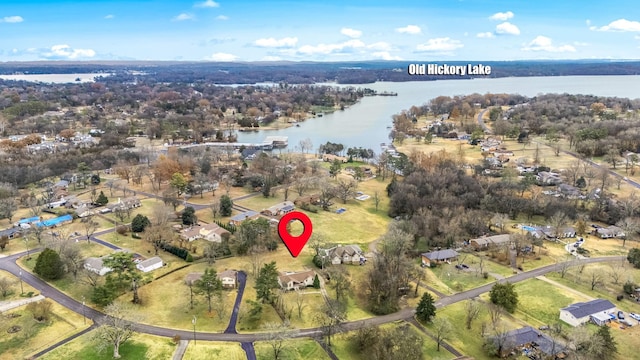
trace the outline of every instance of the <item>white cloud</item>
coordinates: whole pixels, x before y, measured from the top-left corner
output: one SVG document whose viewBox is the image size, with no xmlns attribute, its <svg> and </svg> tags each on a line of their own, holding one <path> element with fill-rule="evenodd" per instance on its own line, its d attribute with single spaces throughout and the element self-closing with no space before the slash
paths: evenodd
<svg viewBox="0 0 640 360">
<path fill-rule="evenodd" d="M 19 23 L 24 21 L 24 19 L 20 16 L 7 16 L 0 19 L 0 22 L 11 23 Z"/>
<path fill-rule="evenodd" d="M 186 13 L 182 13 L 172 19 L 174 21 L 180 21 L 193 20 L 194 18 L 195 17 L 191 14 Z"/>
<path fill-rule="evenodd" d="M 537 36 L 528 44 L 521 49 L 524 51 L 533 51 L 556 52 L 575 52 L 576 48 L 570 45 L 565 45 L 557 46 L 553 45 L 552 39 L 544 36 Z"/>
<path fill-rule="evenodd" d="M 280 48 L 294 47 L 297 43 L 298 39 L 297 37 L 286 37 L 281 39 L 269 38 L 265 38 L 259 39 L 254 42 L 254 45 L 259 47 Z"/>
<path fill-rule="evenodd" d="M 385 51 L 380 51 L 382 52 L 376 52 L 372 53 L 372 56 L 379 58 L 383 60 L 403 60 L 400 57 L 391 55 L 389 52 Z"/>
<path fill-rule="evenodd" d="M 113 19 L 115 16 L 111 14 L 109 14 L 105 16 L 104 19 Z"/>
<path fill-rule="evenodd" d="M 481 38 L 493 38 L 494 36 L 495 35 L 491 32 L 482 32 L 477 34 L 476 37 Z"/>
<path fill-rule="evenodd" d="M 591 30 L 598 31 L 602 31 L 625 32 L 640 32 L 640 22 L 636 21 L 631 21 L 624 19 L 619 19 L 612 22 L 605 26 L 599 27 L 594 26 L 590 27 Z"/>
<path fill-rule="evenodd" d="M 305 55 L 323 54 L 325 55 L 339 53 L 351 52 L 356 49 L 365 47 L 365 44 L 360 40 L 356 39 L 352 39 L 341 43 L 329 44 L 319 44 L 314 46 L 310 45 L 306 45 L 301 47 L 297 50 L 297 53 Z"/>
<path fill-rule="evenodd" d="M 425 44 L 420 44 L 415 48 L 419 51 L 430 52 L 450 52 L 464 46 L 459 40 L 454 40 L 448 37 L 438 38 L 429 39 Z"/>
<path fill-rule="evenodd" d="M 94 57 L 97 53 L 91 49 L 75 49 L 65 44 L 60 45 L 55 45 L 41 54 L 42 57 L 48 59 L 69 59 L 90 58 Z"/>
<path fill-rule="evenodd" d="M 514 17 L 514 13 L 510 11 L 506 11 L 508 12 L 500 12 L 496 13 L 489 17 L 489 19 L 494 20 L 501 21 L 505 21 Z"/>
<path fill-rule="evenodd" d="M 209 60 L 223 62 L 230 62 L 234 61 L 238 59 L 238 57 L 232 54 L 219 52 L 213 54 L 208 58 L 207 59 Z"/>
<path fill-rule="evenodd" d="M 207 1 L 197 3 L 194 5 L 195 7 L 204 8 L 216 8 L 220 6 L 220 4 L 212 0 L 205 0 Z"/>
<path fill-rule="evenodd" d="M 495 30 L 496 34 L 514 35 L 518 35 L 521 33 L 520 32 L 519 28 L 515 25 L 511 23 L 507 22 L 503 22 L 503 23 L 497 25 Z"/>
<path fill-rule="evenodd" d="M 222 15 L 218 15 L 216 18 L 216 20 L 228 20 L 229 18 L 228 16 Z"/>
<path fill-rule="evenodd" d="M 353 29 L 351 28 L 342 28 L 340 32 L 342 34 L 352 38 L 358 38 L 362 35 L 362 31 Z"/>
<path fill-rule="evenodd" d="M 396 28 L 395 31 L 399 33 L 413 34 L 413 35 L 417 34 L 421 34 L 421 29 L 419 26 L 413 25 L 407 25 L 406 27 Z"/>
<path fill-rule="evenodd" d="M 390 44 L 386 42 L 375 42 L 377 43 L 373 43 L 366 46 L 368 49 L 380 51 L 391 51 L 393 48 L 394 47 Z"/>
</svg>

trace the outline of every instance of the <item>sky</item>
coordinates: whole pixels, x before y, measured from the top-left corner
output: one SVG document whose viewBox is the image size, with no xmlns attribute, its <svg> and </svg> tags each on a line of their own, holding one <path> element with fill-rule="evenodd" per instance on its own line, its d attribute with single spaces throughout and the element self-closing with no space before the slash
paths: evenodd
<svg viewBox="0 0 640 360">
<path fill-rule="evenodd" d="M 35 1 L 27 0 L 1 0 L 0 5 L 0 61 L 69 60 L 176 60 L 203 61 L 335 61 L 400 60 L 421 62 L 436 61 L 488 61 L 544 59 L 640 59 L 640 13 L 634 0 L 615 0 L 607 2 L 588 0 L 574 2 L 558 0 L 514 1 L 499 0 L 345 1 L 326 0 L 288 1 L 208 0 L 189 1 L 141 0 L 130 1 L 66 0 Z"/>
</svg>

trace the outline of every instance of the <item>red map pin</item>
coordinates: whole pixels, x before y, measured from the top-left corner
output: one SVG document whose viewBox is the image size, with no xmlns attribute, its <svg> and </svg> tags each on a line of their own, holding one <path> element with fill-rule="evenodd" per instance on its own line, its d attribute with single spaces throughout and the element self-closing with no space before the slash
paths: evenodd
<svg viewBox="0 0 640 360">
<path fill-rule="evenodd" d="M 293 257 L 297 257 L 309 239 L 312 233 L 312 224 L 310 219 L 305 213 L 294 211 L 286 214 L 281 218 L 278 224 L 278 234 Z M 287 231 L 287 226 L 290 222 L 298 219 L 303 225 L 303 233 L 299 236 L 293 236 Z"/>
</svg>

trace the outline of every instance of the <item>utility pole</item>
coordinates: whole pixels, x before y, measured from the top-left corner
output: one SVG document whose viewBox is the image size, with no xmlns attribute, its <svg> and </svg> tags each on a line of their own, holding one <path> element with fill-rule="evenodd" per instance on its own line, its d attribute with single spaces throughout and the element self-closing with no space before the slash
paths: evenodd
<svg viewBox="0 0 640 360">
<path fill-rule="evenodd" d="M 193 329 L 194 347 L 196 344 L 196 325 L 197 319 L 195 315 L 194 315 L 192 319 Z"/>
</svg>

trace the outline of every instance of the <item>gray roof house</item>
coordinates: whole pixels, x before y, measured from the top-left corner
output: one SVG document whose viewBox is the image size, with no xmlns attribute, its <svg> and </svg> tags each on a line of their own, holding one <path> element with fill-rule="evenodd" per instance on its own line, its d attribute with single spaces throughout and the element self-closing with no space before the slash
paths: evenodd
<svg viewBox="0 0 640 360">
<path fill-rule="evenodd" d="M 136 268 L 143 272 L 149 272 L 162 267 L 163 265 L 163 261 L 160 257 L 156 256 L 142 261 L 136 265 Z"/>
<path fill-rule="evenodd" d="M 111 268 L 104 266 L 102 258 L 90 257 L 86 259 L 85 258 L 84 267 L 86 270 L 91 271 L 101 276 L 103 276 L 112 270 Z"/>
<path fill-rule="evenodd" d="M 551 337 L 529 326 L 527 326 L 522 328 L 510 331 L 503 335 L 500 340 L 496 337 L 492 337 L 491 339 L 498 348 L 501 344 L 500 355 L 502 356 L 506 356 L 515 350 L 519 351 L 524 348 L 530 352 L 537 352 L 554 356 L 559 354 L 564 351 L 564 347 L 560 344 L 553 341 Z"/>
<path fill-rule="evenodd" d="M 560 319 L 569 324 L 575 327 L 581 325 L 590 321 L 593 316 L 600 318 L 603 315 L 607 316 L 616 313 L 616 307 L 609 300 L 603 299 L 594 299 L 594 300 L 587 302 L 576 303 L 568 306 L 560 310 Z"/>
<path fill-rule="evenodd" d="M 426 266 L 431 266 L 432 262 L 433 263 L 445 262 L 453 260 L 457 258 L 458 254 L 455 250 L 451 249 L 446 249 L 444 250 L 439 250 L 421 254 L 422 264 Z"/>
<path fill-rule="evenodd" d="M 361 248 L 357 245 L 346 245 L 338 244 L 337 246 L 327 249 L 320 249 L 320 255 L 324 258 L 328 259 L 329 262 L 334 265 L 343 264 L 358 264 L 362 265 L 366 260 L 364 253 Z"/>
</svg>

